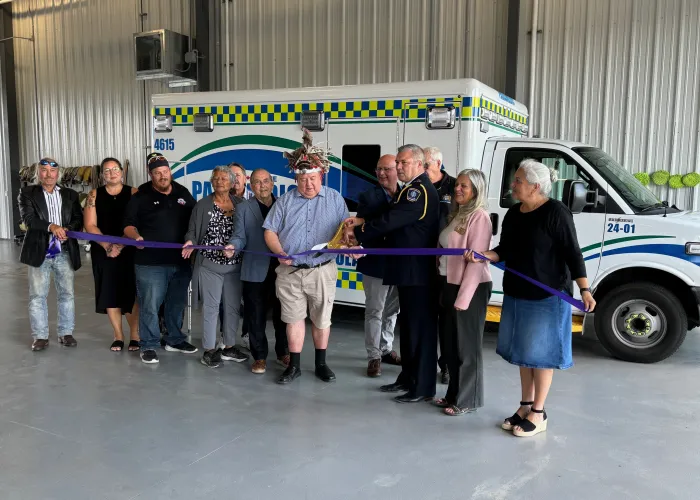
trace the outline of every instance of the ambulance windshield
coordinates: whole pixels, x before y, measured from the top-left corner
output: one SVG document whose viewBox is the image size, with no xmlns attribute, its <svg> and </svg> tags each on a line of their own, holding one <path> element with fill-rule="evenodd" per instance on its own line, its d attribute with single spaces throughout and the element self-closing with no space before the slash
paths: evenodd
<svg viewBox="0 0 700 500">
<path fill-rule="evenodd" d="M 630 173 L 610 156 L 600 149 L 591 147 L 572 148 L 593 166 L 606 180 L 625 200 L 636 212 L 646 211 L 652 208 L 663 207 L 663 205 L 649 189 L 644 186 Z"/>
</svg>

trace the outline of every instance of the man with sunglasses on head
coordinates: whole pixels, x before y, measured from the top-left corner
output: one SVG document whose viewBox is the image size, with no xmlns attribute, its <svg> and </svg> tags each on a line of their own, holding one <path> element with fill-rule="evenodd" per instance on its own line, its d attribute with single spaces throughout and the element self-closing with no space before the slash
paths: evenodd
<svg viewBox="0 0 700 500">
<path fill-rule="evenodd" d="M 165 350 L 189 354 L 197 352 L 197 348 L 186 341 L 186 337 L 181 331 L 189 284 L 192 272 L 189 261 L 183 260 L 180 249 L 137 249 L 134 259 L 138 298 L 140 308 L 139 329 L 140 335 L 141 359 L 144 363 L 151 364 L 160 362 L 155 350 L 160 344 L 160 331 L 158 319 L 158 310 L 163 303 L 167 333 Z M 195 200 L 186 188 L 173 180 L 168 160 L 160 154 L 152 154 L 146 159 L 151 181 L 140 186 L 127 205 L 124 222 L 124 233 L 126 237 L 139 241 L 143 240 L 183 244 Z"/>
<path fill-rule="evenodd" d="M 81 266 L 80 252 L 77 240 L 67 237 L 66 231 L 80 231 L 83 224 L 82 210 L 77 192 L 66 187 L 59 187 L 60 171 L 58 163 L 51 158 L 42 158 L 38 164 L 37 175 L 38 184 L 27 186 L 21 189 L 18 200 L 21 219 L 27 229 L 21 251 L 20 262 L 29 266 L 28 272 L 29 284 L 29 315 L 33 338 L 32 351 L 41 351 L 48 347 L 49 337 L 47 298 L 52 273 L 57 291 L 58 313 L 57 329 L 60 344 L 66 347 L 74 347 L 78 344 L 72 334 L 75 326 L 74 301 L 74 274 Z"/>
</svg>

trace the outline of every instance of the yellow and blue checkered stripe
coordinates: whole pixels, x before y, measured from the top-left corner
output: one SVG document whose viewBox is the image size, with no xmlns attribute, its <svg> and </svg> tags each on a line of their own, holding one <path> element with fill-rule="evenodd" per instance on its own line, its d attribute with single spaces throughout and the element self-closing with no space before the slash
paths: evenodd
<svg viewBox="0 0 700 500">
<path fill-rule="evenodd" d="M 193 124 L 195 114 L 202 113 L 213 114 L 215 123 L 222 124 L 277 123 L 299 123 L 302 111 L 317 110 L 326 112 L 330 119 L 338 120 L 347 119 L 390 119 L 403 118 L 405 111 L 407 120 L 424 120 L 427 108 L 432 105 L 452 105 L 456 107 L 458 117 L 463 109 L 464 118 L 478 115 L 478 104 L 471 110 L 472 98 L 453 97 L 419 98 L 412 99 L 340 101 L 326 102 L 260 104 L 217 106 L 161 107 L 154 108 L 155 115 L 169 115 L 173 117 L 173 124 Z"/>
<path fill-rule="evenodd" d="M 363 285 L 363 275 L 355 271 L 343 270 L 338 270 L 336 287 L 344 289 L 360 290 L 364 290 Z"/>
<path fill-rule="evenodd" d="M 363 119 L 376 120 L 404 118 L 408 121 L 418 121 L 425 120 L 427 109 L 434 105 L 455 105 L 457 118 L 463 120 L 479 120 L 482 108 L 523 124 L 527 124 L 527 117 L 512 110 L 482 97 L 445 96 L 441 97 L 383 100 L 368 100 L 296 103 L 253 104 L 243 105 L 171 107 L 158 107 L 154 109 L 154 115 L 172 115 L 174 125 L 193 125 L 195 114 L 204 113 L 213 115 L 215 124 L 261 124 L 300 123 L 302 111 L 324 111 L 332 121 Z"/>
<path fill-rule="evenodd" d="M 521 114 L 516 112 L 511 109 L 495 103 L 487 99 L 482 97 L 481 100 L 481 108 L 500 115 L 506 118 L 513 120 L 527 126 L 528 120 L 527 116 Z"/>
</svg>

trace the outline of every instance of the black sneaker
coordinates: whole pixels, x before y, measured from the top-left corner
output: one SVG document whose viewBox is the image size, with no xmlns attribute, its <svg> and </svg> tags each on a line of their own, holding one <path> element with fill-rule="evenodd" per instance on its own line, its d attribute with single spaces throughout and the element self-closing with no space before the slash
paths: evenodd
<svg viewBox="0 0 700 500">
<path fill-rule="evenodd" d="M 219 351 L 211 350 L 213 351 L 205 351 L 200 361 L 204 365 L 213 368 L 219 367 L 221 363 L 221 359 Z"/>
<path fill-rule="evenodd" d="M 196 347 L 187 342 L 184 341 L 180 343 L 172 346 L 170 345 L 166 345 L 165 348 L 166 351 L 175 352 L 179 352 L 187 354 L 195 353 L 199 350 Z"/>
<path fill-rule="evenodd" d="M 159 363 L 159 360 L 155 350 L 144 350 L 146 351 L 141 351 L 140 356 L 143 363 L 150 364 L 154 364 Z"/>
<path fill-rule="evenodd" d="M 241 352 L 238 348 L 234 347 L 228 347 L 220 351 L 221 359 L 229 361 L 233 361 L 239 363 L 247 361 L 249 358 L 249 356 Z"/>
</svg>

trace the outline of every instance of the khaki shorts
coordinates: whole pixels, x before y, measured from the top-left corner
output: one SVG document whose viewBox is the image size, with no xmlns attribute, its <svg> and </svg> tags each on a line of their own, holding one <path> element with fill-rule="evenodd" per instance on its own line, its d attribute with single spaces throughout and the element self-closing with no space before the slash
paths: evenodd
<svg viewBox="0 0 700 500">
<path fill-rule="evenodd" d="M 281 304 L 281 320 L 286 323 L 292 323 L 304 320 L 307 316 L 307 306 L 310 318 L 316 328 L 323 329 L 331 327 L 331 316 L 336 290 L 337 266 L 334 260 L 329 263 L 318 268 L 306 269 L 300 269 L 282 264 L 277 267 L 276 294 Z"/>
</svg>

